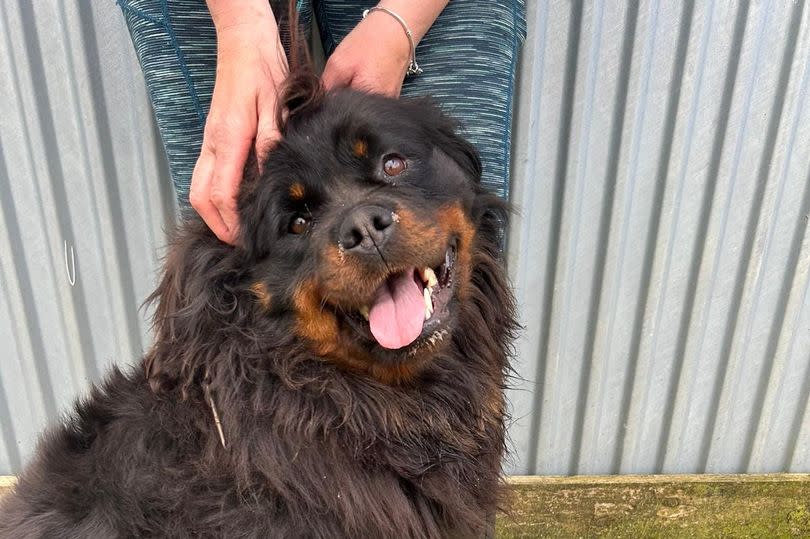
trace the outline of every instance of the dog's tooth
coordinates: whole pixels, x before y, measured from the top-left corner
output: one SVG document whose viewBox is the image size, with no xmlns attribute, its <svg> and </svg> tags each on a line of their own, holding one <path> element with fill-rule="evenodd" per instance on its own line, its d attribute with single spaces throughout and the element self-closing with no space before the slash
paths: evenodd
<svg viewBox="0 0 810 539">
<path fill-rule="evenodd" d="M 432 289 L 434 287 L 438 284 L 438 280 L 436 274 L 431 268 L 428 267 L 421 270 L 423 281 L 427 286 L 427 287 Z"/>
<path fill-rule="evenodd" d="M 424 299 L 425 303 L 425 320 L 429 319 L 433 312 L 433 307 L 432 300 L 430 296 L 430 291 L 426 288 L 423 292 Z"/>
<path fill-rule="evenodd" d="M 359 309 L 359 312 L 363 317 L 367 322 L 369 319 L 369 308 L 366 306 L 364 306 Z"/>
</svg>

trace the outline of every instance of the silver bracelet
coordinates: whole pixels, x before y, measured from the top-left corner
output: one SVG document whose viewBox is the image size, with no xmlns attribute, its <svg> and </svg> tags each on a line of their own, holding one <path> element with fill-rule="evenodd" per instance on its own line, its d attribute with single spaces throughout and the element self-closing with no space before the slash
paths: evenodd
<svg viewBox="0 0 810 539">
<path fill-rule="evenodd" d="M 382 7 L 376 6 L 363 11 L 362 18 L 365 19 L 370 12 L 377 11 L 386 13 L 397 20 L 402 27 L 409 41 L 411 51 L 409 64 L 406 75 L 414 75 L 421 74 L 423 71 L 416 62 L 415 49 L 415 45 L 412 33 L 405 20 L 400 15 L 389 9 Z"/>
</svg>

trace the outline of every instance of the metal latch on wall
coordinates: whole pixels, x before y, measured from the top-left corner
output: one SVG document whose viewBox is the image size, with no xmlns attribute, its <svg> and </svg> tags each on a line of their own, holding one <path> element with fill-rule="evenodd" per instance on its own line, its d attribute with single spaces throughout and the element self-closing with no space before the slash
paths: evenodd
<svg viewBox="0 0 810 539">
<path fill-rule="evenodd" d="M 64 240 L 64 257 L 65 267 L 68 279 L 69 284 L 74 287 L 76 280 L 76 271 L 75 262 L 74 249 L 72 245 L 68 246 L 68 240 Z M 69 246 L 69 258 L 68 255 L 68 248 Z"/>
</svg>

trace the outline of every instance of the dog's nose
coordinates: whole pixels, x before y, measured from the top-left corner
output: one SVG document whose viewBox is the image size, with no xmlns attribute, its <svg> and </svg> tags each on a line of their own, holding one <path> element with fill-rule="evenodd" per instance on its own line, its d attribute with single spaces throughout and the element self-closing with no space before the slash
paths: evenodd
<svg viewBox="0 0 810 539">
<path fill-rule="evenodd" d="M 394 227 L 393 211 L 379 206 L 369 205 L 356 208 L 347 215 L 339 229 L 339 242 L 344 250 L 358 252 L 375 252 L 383 247 L 391 235 Z"/>
</svg>

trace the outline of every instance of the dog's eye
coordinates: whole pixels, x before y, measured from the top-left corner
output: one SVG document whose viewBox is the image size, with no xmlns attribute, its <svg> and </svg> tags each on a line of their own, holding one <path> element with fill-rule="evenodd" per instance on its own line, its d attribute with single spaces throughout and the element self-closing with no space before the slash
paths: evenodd
<svg viewBox="0 0 810 539">
<path fill-rule="evenodd" d="M 396 154 L 389 154 L 384 157 L 383 171 L 388 176 L 398 176 L 406 170 L 407 164 L 404 158 Z"/>
<path fill-rule="evenodd" d="M 289 227 L 289 233 L 299 235 L 305 233 L 309 229 L 311 221 L 308 219 L 300 215 L 296 215 L 290 222 Z"/>
</svg>

